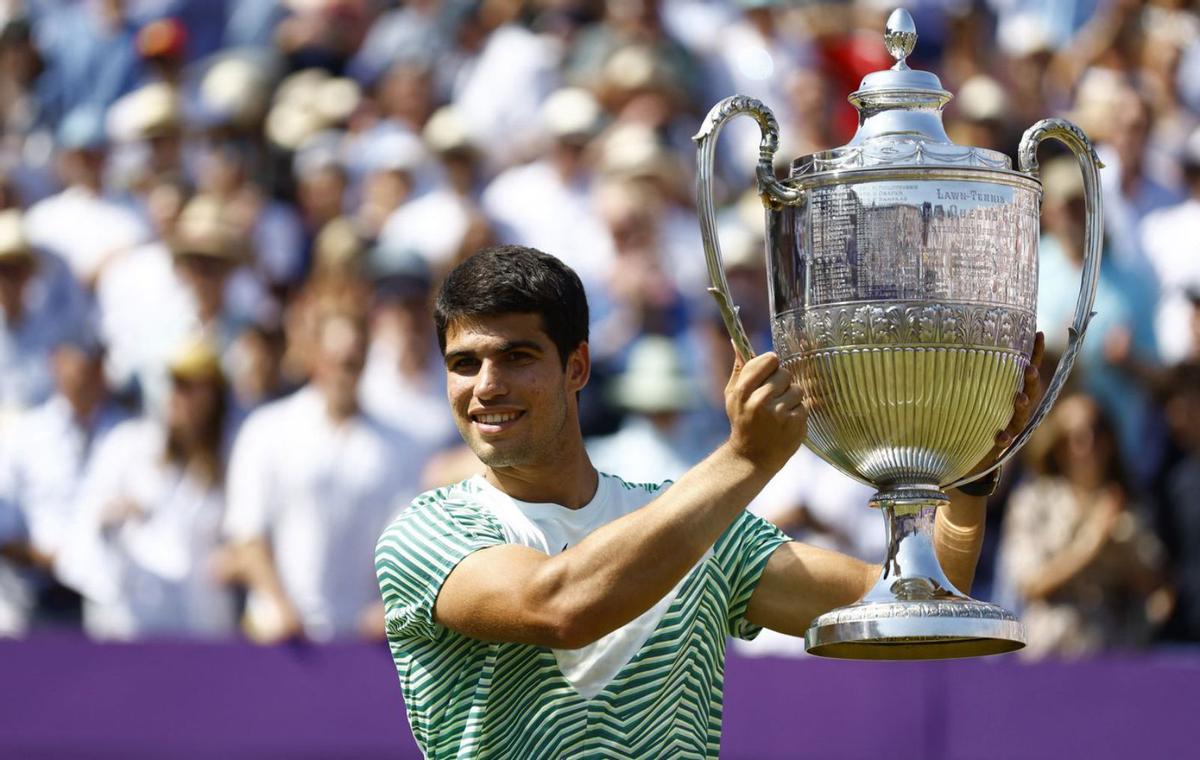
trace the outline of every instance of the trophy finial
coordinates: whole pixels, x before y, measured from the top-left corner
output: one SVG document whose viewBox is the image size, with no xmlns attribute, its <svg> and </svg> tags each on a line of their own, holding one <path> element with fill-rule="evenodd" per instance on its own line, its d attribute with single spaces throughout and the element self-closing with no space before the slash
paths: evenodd
<svg viewBox="0 0 1200 760">
<path fill-rule="evenodd" d="M 898 8 L 891 13 L 886 24 L 884 39 L 888 52 L 898 62 L 893 66 L 893 70 L 909 70 L 906 60 L 914 48 L 917 37 L 915 24 L 910 14 L 904 8 Z"/>
</svg>

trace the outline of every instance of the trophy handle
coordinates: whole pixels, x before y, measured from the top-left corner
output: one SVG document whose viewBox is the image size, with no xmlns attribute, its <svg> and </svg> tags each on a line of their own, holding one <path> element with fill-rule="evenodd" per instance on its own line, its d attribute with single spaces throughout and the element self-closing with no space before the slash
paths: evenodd
<svg viewBox="0 0 1200 760">
<path fill-rule="evenodd" d="M 739 358 L 744 362 L 754 357 L 755 353 L 739 315 L 739 308 L 733 302 L 724 268 L 718 238 L 713 198 L 713 176 L 716 142 L 721 129 L 727 121 L 743 113 L 754 118 L 762 132 L 756 173 L 758 190 L 765 206 L 770 207 L 797 201 L 800 196 L 799 191 L 785 187 L 774 176 L 773 159 L 778 147 L 778 124 L 771 110 L 755 98 L 736 95 L 721 100 L 710 110 L 694 140 L 698 145 L 697 202 L 703 243 L 711 285 L 708 290 L 714 297 Z"/>
<path fill-rule="evenodd" d="M 1019 145 L 1018 158 L 1020 171 L 1036 178 L 1039 167 L 1036 152 L 1042 141 L 1053 138 L 1066 145 L 1077 158 L 1083 175 L 1086 208 L 1085 227 L 1086 238 L 1081 283 L 1072 325 L 1068 329 L 1068 343 L 1041 401 L 1026 426 L 991 468 L 946 486 L 952 488 L 970 482 L 999 468 L 1021 449 L 1046 416 L 1062 390 L 1080 350 L 1088 324 L 1096 312 L 1092 311 L 1099 278 L 1103 232 L 1099 170 L 1103 165 L 1088 138 L 1078 126 L 1064 119 L 1051 118 L 1038 121 L 1026 131 Z"/>
</svg>

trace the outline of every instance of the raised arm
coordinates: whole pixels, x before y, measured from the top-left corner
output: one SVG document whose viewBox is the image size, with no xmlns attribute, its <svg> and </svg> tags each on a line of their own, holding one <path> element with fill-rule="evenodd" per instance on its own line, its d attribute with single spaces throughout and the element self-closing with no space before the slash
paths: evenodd
<svg viewBox="0 0 1200 760">
<path fill-rule="evenodd" d="M 434 621 L 473 638 L 565 648 L 583 647 L 641 615 L 675 586 L 802 443 L 806 427 L 806 414 L 799 391 L 773 354 L 764 354 L 735 369 L 724 394 L 732 431 L 729 440 L 648 505 L 595 531 L 580 543 L 553 557 L 525 547 L 503 544 L 469 554 L 446 578 L 434 606 Z"/>
</svg>

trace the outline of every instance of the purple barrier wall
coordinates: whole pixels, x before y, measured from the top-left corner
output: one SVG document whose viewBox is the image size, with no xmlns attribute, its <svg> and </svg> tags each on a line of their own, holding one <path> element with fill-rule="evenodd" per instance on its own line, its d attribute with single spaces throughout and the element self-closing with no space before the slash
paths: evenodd
<svg viewBox="0 0 1200 760">
<path fill-rule="evenodd" d="M 722 757 L 737 760 L 785 758 L 924 760 L 959 760 L 1184 758 L 1196 756 L 1194 729 L 1200 705 L 1200 653 L 1073 663 L 1022 664 L 1012 658 L 938 663 L 868 663 L 731 657 L 727 673 L 726 714 Z M 356 644 L 262 649 L 243 644 L 154 643 L 131 646 L 91 644 L 75 637 L 53 637 L 0 644 L 0 757 L 55 758 L 420 757 L 407 728 L 399 687 L 386 649 Z"/>
</svg>

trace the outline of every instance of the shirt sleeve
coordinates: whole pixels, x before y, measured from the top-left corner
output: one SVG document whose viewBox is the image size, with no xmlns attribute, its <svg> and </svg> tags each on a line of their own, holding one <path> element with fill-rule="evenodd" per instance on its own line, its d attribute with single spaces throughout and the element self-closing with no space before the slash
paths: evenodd
<svg viewBox="0 0 1200 760">
<path fill-rule="evenodd" d="M 727 615 L 727 634 L 738 638 L 748 640 L 756 638 L 762 628 L 745 619 L 746 610 L 754 591 L 770 557 L 777 548 L 791 539 L 770 522 L 749 512 L 743 512 L 715 544 L 714 552 L 725 571 L 729 582 L 730 594 Z"/>
<path fill-rule="evenodd" d="M 477 507 L 460 504 L 451 505 L 429 497 L 420 497 L 392 523 L 379 540 L 376 551 L 376 571 L 385 608 L 389 638 L 416 638 L 435 640 L 447 630 L 433 621 L 433 606 L 444 582 L 454 568 L 467 556 L 477 550 L 504 543 L 505 539 L 498 525 L 481 513 Z"/>
</svg>

